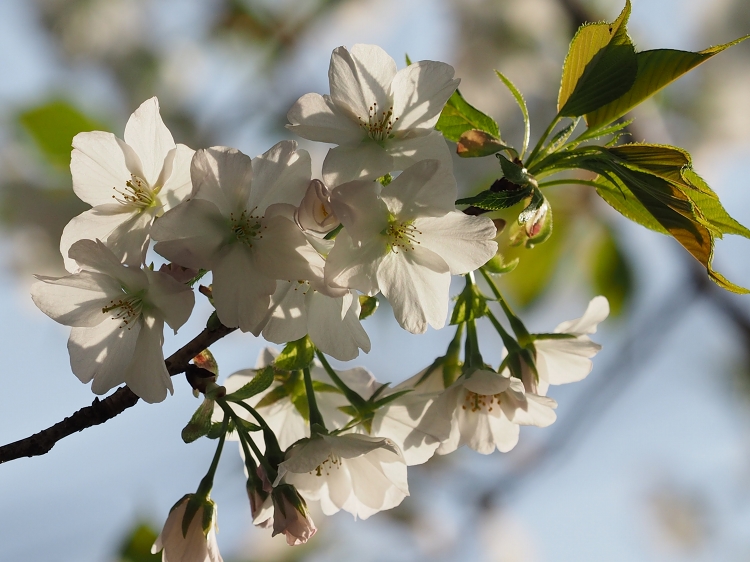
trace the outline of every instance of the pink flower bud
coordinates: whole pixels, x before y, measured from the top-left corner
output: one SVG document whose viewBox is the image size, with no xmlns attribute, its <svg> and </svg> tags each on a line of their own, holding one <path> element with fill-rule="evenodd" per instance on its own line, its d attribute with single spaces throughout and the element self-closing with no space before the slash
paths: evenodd
<svg viewBox="0 0 750 562">
<path fill-rule="evenodd" d="M 272 494 L 274 510 L 273 536 L 282 533 L 286 535 L 287 545 L 294 546 L 306 543 L 318 531 L 309 514 L 305 501 L 298 493 L 295 487 L 287 484 L 281 484 L 274 488 Z"/>
<path fill-rule="evenodd" d="M 320 180 L 315 179 L 310 182 L 306 193 L 300 205 L 295 214 L 296 221 L 303 230 L 321 234 L 325 234 L 331 231 L 338 225 L 339 221 L 336 217 L 330 204 L 330 193 L 328 189 Z"/>
</svg>

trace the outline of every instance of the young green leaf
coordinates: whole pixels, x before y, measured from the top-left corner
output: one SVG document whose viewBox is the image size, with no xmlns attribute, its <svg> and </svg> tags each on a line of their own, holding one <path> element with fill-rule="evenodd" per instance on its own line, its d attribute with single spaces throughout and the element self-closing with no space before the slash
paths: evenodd
<svg viewBox="0 0 750 562">
<path fill-rule="evenodd" d="M 488 133 L 497 138 L 501 137 L 499 131 L 497 124 L 493 119 L 466 102 L 457 89 L 450 98 L 442 111 L 439 119 L 436 125 L 436 129 L 442 132 L 445 138 L 457 143 L 463 133 L 469 130 L 476 129 Z"/>
<path fill-rule="evenodd" d="M 364 295 L 360 295 L 359 299 L 361 310 L 360 309 L 359 319 L 362 320 L 372 315 L 377 309 L 379 303 L 376 297 Z"/>
<path fill-rule="evenodd" d="M 691 169 L 686 169 L 682 171 L 683 178 L 697 189 L 693 191 L 687 192 L 695 206 L 710 224 L 718 233 L 716 235 L 719 237 L 724 234 L 732 234 L 750 238 L 750 230 L 738 222 L 729 215 L 720 202 L 717 196 L 700 176 Z"/>
<path fill-rule="evenodd" d="M 207 434 L 211 428 L 211 419 L 214 409 L 214 401 L 206 398 L 195 412 L 186 426 L 182 429 L 181 437 L 185 443 L 190 443 Z"/>
<path fill-rule="evenodd" d="M 474 196 L 460 199 L 456 201 L 456 205 L 472 205 L 486 210 L 495 211 L 511 207 L 528 197 L 532 194 L 532 186 L 512 190 L 500 191 L 486 190 Z"/>
<path fill-rule="evenodd" d="M 530 135 L 530 120 L 527 107 L 525 100 L 520 92 L 510 80 L 499 71 L 495 70 L 497 77 L 501 80 L 511 93 L 516 101 L 522 113 L 524 121 L 524 135 L 521 153 L 521 157 L 522 159 L 528 147 Z"/>
<path fill-rule="evenodd" d="M 564 63 L 562 80 L 558 100 L 558 115 L 573 117 L 586 114 L 620 97 L 632 87 L 637 73 L 637 65 L 635 51 L 631 41 L 627 34 L 626 26 L 631 10 L 630 0 L 626 0 L 626 5 L 619 17 L 612 24 L 601 23 L 582 26 L 575 35 Z"/>
<path fill-rule="evenodd" d="M 516 153 L 513 149 L 505 145 L 497 138 L 483 131 L 473 129 L 462 133 L 457 143 L 457 154 L 461 157 L 467 158 L 470 157 L 482 157 L 497 153 L 503 150 L 510 150 Z"/>
<path fill-rule="evenodd" d="M 304 369 L 309 366 L 314 357 L 314 346 L 308 337 L 306 336 L 298 340 L 288 343 L 276 359 L 274 363 L 278 369 L 291 371 Z"/>
<path fill-rule="evenodd" d="M 747 39 L 749 34 L 734 41 L 697 52 L 693 52 L 665 49 L 645 51 L 636 54 L 637 72 L 633 85 L 628 91 L 616 99 L 597 109 L 587 113 L 585 117 L 589 128 L 597 128 L 606 125 L 624 114 L 661 89 L 718 53 Z"/>
<path fill-rule="evenodd" d="M 227 395 L 225 399 L 236 401 L 245 400 L 262 392 L 268 388 L 274 382 L 274 368 L 271 366 L 266 366 L 265 368 L 258 370 L 252 380 L 244 385 L 233 393 Z"/>
<path fill-rule="evenodd" d="M 450 324 L 454 325 L 459 324 L 482 317 L 487 314 L 487 303 L 485 298 L 475 284 L 467 284 L 464 289 L 457 298 L 452 314 Z"/>
</svg>

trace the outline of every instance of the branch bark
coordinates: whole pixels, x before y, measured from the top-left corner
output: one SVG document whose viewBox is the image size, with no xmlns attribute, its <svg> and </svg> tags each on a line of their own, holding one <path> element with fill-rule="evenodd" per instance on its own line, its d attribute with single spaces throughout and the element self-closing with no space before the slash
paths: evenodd
<svg viewBox="0 0 750 562">
<path fill-rule="evenodd" d="M 21 440 L 0 447 L 0 464 L 23 457 L 39 456 L 48 453 L 58 441 L 75 433 L 110 420 L 138 402 L 140 398 L 126 385 L 102 400 L 96 398 L 91 405 L 80 409 L 72 415 L 52 426 Z M 216 327 L 206 328 L 192 340 L 164 361 L 170 377 L 185 372 L 191 359 L 211 345 L 236 329 L 220 324 Z"/>
</svg>

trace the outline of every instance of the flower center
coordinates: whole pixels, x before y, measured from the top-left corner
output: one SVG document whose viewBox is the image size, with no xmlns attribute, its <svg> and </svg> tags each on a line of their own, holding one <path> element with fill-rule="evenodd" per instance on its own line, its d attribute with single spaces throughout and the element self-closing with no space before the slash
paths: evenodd
<svg viewBox="0 0 750 562">
<path fill-rule="evenodd" d="M 137 295 L 129 295 L 120 299 L 112 299 L 108 305 L 102 308 L 102 314 L 111 314 L 112 318 L 121 322 L 120 329 L 126 328 L 130 330 L 134 321 L 138 319 L 141 315 L 143 307 L 142 298 Z"/>
<path fill-rule="evenodd" d="M 341 459 L 332 453 L 325 459 L 325 460 L 312 471 L 310 471 L 310 475 L 323 476 L 325 473 L 325 476 L 329 476 L 332 470 L 341 468 Z"/>
<path fill-rule="evenodd" d="M 500 406 L 502 394 L 488 395 L 482 395 L 469 391 L 467 391 L 462 409 L 469 410 L 474 413 L 478 412 L 487 413 L 493 411 L 493 404 Z"/>
<path fill-rule="evenodd" d="M 122 205 L 135 207 L 141 210 L 153 206 L 155 202 L 155 193 L 150 188 L 145 180 L 131 173 L 131 179 L 126 181 L 124 190 L 112 187 L 116 194 L 112 195 L 113 199 Z"/>
<path fill-rule="evenodd" d="M 393 117 L 393 106 L 385 110 L 379 110 L 376 101 L 369 107 L 368 114 L 368 120 L 366 121 L 358 116 L 360 126 L 365 130 L 370 138 L 377 142 L 381 142 L 385 140 L 393 138 L 392 129 L 399 117 Z"/>
<path fill-rule="evenodd" d="M 387 228 L 381 233 L 387 237 L 387 242 L 391 250 L 395 253 L 399 253 L 399 250 L 407 251 L 414 250 L 414 244 L 420 245 L 422 243 L 416 238 L 423 233 L 413 225 L 413 221 L 406 221 L 402 222 L 395 220 L 390 220 Z"/>
<path fill-rule="evenodd" d="M 243 210 L 240 214 L 230 213 L 231 229 L 237 240 L 252 248 L 254 239 L 263 238 L 261 233 L 265 228 L 260 221 L 262 217 L 252 215 L 252 209 L 250 212 Z"/>
</svg>

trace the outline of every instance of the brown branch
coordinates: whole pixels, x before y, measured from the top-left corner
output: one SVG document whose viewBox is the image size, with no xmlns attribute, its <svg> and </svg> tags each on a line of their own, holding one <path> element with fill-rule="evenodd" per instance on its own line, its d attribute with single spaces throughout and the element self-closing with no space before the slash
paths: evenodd
<svg viewBox="0 0 750 562">
<path fill-rule="evenodd" d="M 110 420 L 138 402 L 139 398 L 129 387 L 125 386 L 103 400 L 96 398 L 91 405 L 80 409 L 71 416 L 54 425 L 26 438 L 0 447 L 0 464 L 23 457 L 39 456 L 48 453 L 58 441 L 75 433 Z M 217 327 L 206 328 L 192 340 L 165 360 L 165 365 L 171 377 L 186 371 L 190 360 L 212 344 L 236 329 L 219 324 Z"/>
</svg>

